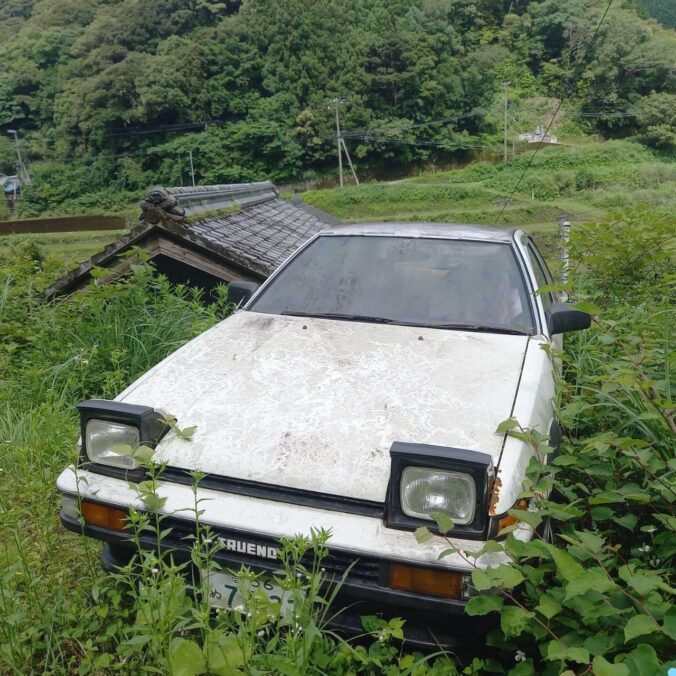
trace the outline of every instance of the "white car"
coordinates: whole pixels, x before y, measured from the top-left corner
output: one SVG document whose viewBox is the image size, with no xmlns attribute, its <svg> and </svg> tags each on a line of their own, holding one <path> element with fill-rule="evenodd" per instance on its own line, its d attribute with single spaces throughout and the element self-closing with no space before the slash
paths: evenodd
<svg viewBox="0 0 676 676">
<path fill-rule="evenodd" d="M 422 525 L 436 531 L 430 512 L 443 511 L 455 524 L 449 535 L 457 548 L 470 552 L 497 535 L 500 522 L 517 501 L 532 450 L 525 442 L 495 432 L 500 422 L 511 417 L 556 439 L 558 433 L 551 402 L 554 392 L 552 365 L 543 344 L 561 339 L 556 334 L 589 326 L 589 316 L 537 290 L 552 279 L 532 240 L 523 231 L 464 225 L 387 223 L 343 226 L 321 232 L 306 243 L 239 310 L 162 361 L 112 401 L 94 400 L 81 404 L 82 444 L 78 467 L 67 467 L 57 481 L 64 500 L 60 518 L 67 528 L 105 541 L 103 560 L 108 569 L 127 563 L 134 552 L 120 515 L 131 506 L 144 508 L 131 483 L 144 480 L 145 472 L 133 459 L 111 450 L 120 443 L 156 445 L 155 460 L 166 465 L 158 489 L 174 530 L 166 542 L 179 550 L 188 547 L 180 535 L 191 532 L 190 510 L 194 507 L 191 469 L 206 473 L 198 488 L 204 522 L 211 526 L 224 545 L 216 558 L 226 570 L 245 564 L 258 571 L 276 571 L 278 539 L 322 527 L 331 531 L 326 570 L 339 575 L 353 564 L 336 601 L 348 608 L 335 619 L 344 629 L 358 627 L 358 616 L 375 613 L 406 619 L 405 632 L 411 644 L 456 643 L 477 630 L 462 613 L 470 593 L 470 566 L 459 554 L 437 558 L 447 545 L 439 534 L 419 545 L 413 532 Z M 173 414 L 181 426 L 197 426 L 192 441 L 186 442 L 160 421 L 159 410 Z M 231 283 L 233 297 L 251 296 L 250 283 Z M 478 565 L 495 565 L 503 560 L 500 553 L 483 556 Z M 81 527 L 78 497 L 87 506 Z"/>
</svg>

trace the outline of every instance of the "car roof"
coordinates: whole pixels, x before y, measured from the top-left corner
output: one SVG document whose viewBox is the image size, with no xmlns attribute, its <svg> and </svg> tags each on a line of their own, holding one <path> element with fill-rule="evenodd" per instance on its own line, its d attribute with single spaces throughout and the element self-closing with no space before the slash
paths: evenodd
<svg viewBox="0 0 676 676">
<path fill-rule="evenodd" d="M 492 226 L 468 224 L 417 222 L 412 223 L 398 222 L 381 222 L 379 223 L 363 223 L 337 226 L 320 232 L 318 236 L 391 236 L 395 237 L 457 239 L 478 240 L 494 242 L 512 242 L 516 231 L 512 228 L 501 228 Z"/>
</svg>

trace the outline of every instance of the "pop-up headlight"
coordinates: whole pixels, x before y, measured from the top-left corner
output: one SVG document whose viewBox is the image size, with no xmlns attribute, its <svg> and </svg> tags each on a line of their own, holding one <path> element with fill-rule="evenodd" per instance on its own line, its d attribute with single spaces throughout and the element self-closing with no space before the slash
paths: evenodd
<svg viewBox="0 0 676 676">
<path fill-rule="evenodd" d="M 456 525 L 467 525 L 473 520 L 476 506 L 476 488 L 473 478 L 468 474 L 418 467 L 408 466 L 402 471 L 400 487 L 402 510 L 406 516 L 432 520 L 431 512 L 441 512 L 449 516 Z"/>
<path fill-rule="evenodd" d="M 122 455 L 112 450 L 117 446 L 126 445 L 134 448 L 140 444 L 140 432 L 135 426 L 93 418 L 88 420 L 86 427 L 85 444 L 90 461 L 126 469 L 135 469 L 139 467 L 138 462 L 128 455 Z"/>
<path fill-rule="evenodd" d="M 391 448 L 391 472 L 386 505 L 386 523 L 387 527 L 414 530 L 423 525 L 435 531 L 433 512 L 441 512 L 454 521 L 453 535 L 470 539 L 480 539 L 484 537 L 488 520 L 488 496 L 493 480 L 493 466 L 491 456 L 483 453 L 447 447 L 395 442 Z"/>
<path fill-rule="evenodd" d="M 134 458 L 115 451 L 115 446 L 130 446 L 134 448 L 142 444 L 155 445 L 163 435 L 167 428 L 161 415 L 151 407 L 128 404 L 105 400 L 89 400 L 77 406 L 81 416 L 82 444 L 82 461 L 117 469 L 126 472 L 138 470 L 140 466 Z"/>
</svg>

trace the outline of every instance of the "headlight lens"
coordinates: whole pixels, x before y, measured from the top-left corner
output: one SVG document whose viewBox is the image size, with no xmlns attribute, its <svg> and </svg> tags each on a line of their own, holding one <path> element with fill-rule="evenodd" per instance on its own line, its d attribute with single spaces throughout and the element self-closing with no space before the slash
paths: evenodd
<svg viewBox="0 0 676 676">
<path fill-rule="evenodd" d="M 401 474 L 400 492 L 402 510 L 409 517 L 433 520 L 429 513 L 436 511 L 445 513 L 458 525 L 466 525 L 473 522 L 476 504 L 476 489 L 474 479 L 468 474 L 417 467 L 406 467 Z"/>
<path fill-rule="evenodd" d="M 120 455 L 112 450 L 115 446 L 122 445 L 138 446 L 140 442 L 140 434 L 138 428 L 130 425 L 97 419 L 89 419 L 86 426 L 86 449 L 89 459 L 94 462 L 124 469 L 136 469 L 139 465 L 132 457 Z"/>
</svg>

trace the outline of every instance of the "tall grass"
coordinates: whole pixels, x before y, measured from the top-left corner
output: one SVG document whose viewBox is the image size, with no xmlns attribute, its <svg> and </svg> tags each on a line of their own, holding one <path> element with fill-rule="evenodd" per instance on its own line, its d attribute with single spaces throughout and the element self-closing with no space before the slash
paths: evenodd
<svg viewBox="0 0 676 676">
<path fill-rule="evenodd" d="M 57 521 L 58 504 L 54 486 L 58 473 L 74 458 L 78 427 L 74 404 L 89 397 L 110 397 L 173 350 L 227 314 L 226 300 L 205 307 L 198 295 L 185 289 L 172 289 L 167 282 L 143 267 L 130 279 L 112 286 L 96 286 L 63 300 L 43 304 L 39 296 L 58 266 L 45 258 L 33 244 L 13 250 L 3 262 L 0 274 L 0 382 L 0 635 L 0 671 L 68 673 L 99 650 L 100 638 L 106 635 L 106 617 L 90 593 L 100 576 L 95 545 L 64 532 Z"/>
</svg>

